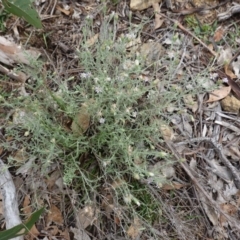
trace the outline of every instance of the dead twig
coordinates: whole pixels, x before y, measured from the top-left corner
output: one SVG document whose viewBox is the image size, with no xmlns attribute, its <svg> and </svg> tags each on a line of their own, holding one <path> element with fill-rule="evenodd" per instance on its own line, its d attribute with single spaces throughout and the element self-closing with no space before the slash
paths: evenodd
<svg viewBox="0 0 240 240">
<path fill-rule="evenodd" d="M 213 200 L 207 193 L 199 183 L 199 182 L 194 176 L 189 167 L 186 163 L 184 158 L 182 158 L 175 148 L 174 144 L 172 142 L 166 141 L 166 143 L 168 147 L 179 162 L 182 167 L 191 179 L 194 184 L 211 204 L 211 208 L 212 207 L 220 213 L 224 215 L 239 231 L 240 229 L 239 224 L 237 223 L 235 219 L 228 215 L 224 212 L 221 209 L 218 203 Z M 189 142 L 196 142 L 207 141 L 211 142 L 218 150 L 219 147 L 215 142 L 213 139 L 207 138 L 195 138 L 184 142 L 185 144 L 189 144 Z M 183 144 L 184 143 L 182 142 L 179 144 Z M 233 167 L 230 163 L 229 161 L 229 164 Z"/>
<path fill-rule="evenodd" d="M 195 142 L 206 142 L 211 143 L 217 152 L 220 157 L 221 160 L 225 165 L 231 172 L 233 177 L 234 182 L 237 188 L 240 189 L 240 174 L 236 169 L 230 162 L 223 153 L 223 148 L 221 144 L 217 142 L 214 138 L 202 137 L 198 138 L 196 138 L 190 139 L 186 141 L 182 142 L 176 145 L 178 145 L 187 144 Z"/>
<path fill-rule="evenodd" d="M 196 36 L 191 32 L 184 27 L 179 21 L 172 19 L 168 17 L 164 14 L 160 13 L 156 13 L 159 14 L 167 19 L 177 25 L 177 27 L 181 29 L 181 30 L 194 38 L 205 48 L 215 57 L 217 57 L 217 53 L 211 49 L 203 42 Z"/>
</svg>

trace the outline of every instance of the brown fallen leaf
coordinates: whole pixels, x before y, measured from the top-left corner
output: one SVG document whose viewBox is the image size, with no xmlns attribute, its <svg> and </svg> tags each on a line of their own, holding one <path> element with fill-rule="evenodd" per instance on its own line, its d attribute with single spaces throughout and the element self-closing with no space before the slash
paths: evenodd
<svg viewBox="0 0 240 240">
<path fill-rule="evenodd" d="M 92 225 L 97 218 L 97 212 L 98 212 L 95 206 L 91 205 L 86 205 L 84 208 L 79 210 L 78 213 L 79 220 L 84 229 L 85 229 L 90 225 Z"/>
<path fill-rule="evenodd" d="M 222 39 L 225 32 L 222 26 L 221 26 L 217 28 L 214 34 L 214 38 L 213 36 L 214 42 L 218 42 Z"/>
<path fill-rule="evenodd" d="M 54 205 L 52 205 L 47 216 L 47 225 L 51 223 L 52 222 L 59 224 L 63 224 L 63 219 L 61 211 Z"/>
<path fill-rule="evenodd" d="M 230 216 L 234 216 L 237 213 L 238 209 L 237 207 L 229 203 L 222 203 L 224 204 L 220 204 L 220 206 L 223 211 L 224 212 L 228 215 Z M 227 221 L 228 221 L 226 217 L 222 214 L 220 216 L 220 222 L 223 227 L 226 223 L 227 225 Z"/>
<path fill-rule="evenodd" d="M 140 219 L 136 217 L 133 222 L 130 226 L 127 231 L 127 235 L 131 238 L 134 239 L 138 239 L 138 238 L 140 235 L 142 231 L 142 226 L 140 222 Z"/>
<path fill-rule="evenodd" d="M 92 46 L 97 42 L 99 35 L 99 33 L 96 34 L 92 37 L 86 41 L 86 43 L 87 47 L 91 47 Z"/>
<path fill-rule="evenodd" d="M 154 26 L 155 24 L 154 28 L 155 30 L 161 27 L 164 21 L 163 17 L 159 14 L 160 12 L 160 7 L 159 3 L 153 3 L 152 6 L 154 10 L 155 16 L 155 22 Z"/>
<path fill-rule="evenodd" d="M 231 90 L 231 86 L 223 86 L 219 89 L 217 89 L 213 91 L 210 93 L 209 94 L 209 99 L 205 102 L 207 103 L 214 102 L 220 100 L 224 98 L 229 94 Z"/>
<path fill-rule="evenodd" d="M 68 9 L 70 10 L 67 10 L 63 8 L 58 5 L 57 4 L 56 9 L 68 16 L 69 15 L 74 11 L 70 8 Z"/>
</svg>

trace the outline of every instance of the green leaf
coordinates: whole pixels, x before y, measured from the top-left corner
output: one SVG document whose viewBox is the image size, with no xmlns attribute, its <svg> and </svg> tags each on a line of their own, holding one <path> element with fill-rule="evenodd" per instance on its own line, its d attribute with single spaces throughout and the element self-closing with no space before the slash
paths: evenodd
<svg viewBox="0 0 240 240">
<path fill-rule="evenodd" d="M 23 18 L 29 23 L 35 27 L 38 28 L 42 28 L 41 20 L 40 19 L 36 10 L 34 8 L 33 10 L 32 4 L 30 0 L 2 0 L 2 2 L 6 10 L 15 15 Z"/>
<path fill-rule="evenodd" d="M 19 236 L 26 234 L 32 228 L 36 221 L 37 221 L 44 210 L 44 208 L 41 208 L 41 209 L 33 213 L 29 219 L 24 224 L 20 224 L 10 229 L 0 232 L 0 239 L 3 240 L 8 240 L 16 237 Z"/>
</svg>

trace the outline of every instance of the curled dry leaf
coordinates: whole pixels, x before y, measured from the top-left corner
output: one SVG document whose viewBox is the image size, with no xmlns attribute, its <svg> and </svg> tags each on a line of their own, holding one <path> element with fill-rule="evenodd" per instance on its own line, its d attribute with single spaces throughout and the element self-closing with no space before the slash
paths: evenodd
<svg viewBox="0 0 240 240">
<path fill-rule="evenodd" d="M 61 7 L 58 5 L 57 4 L 56 9 L 68 16 L 69 15 L 74 11 L 70 8 L 68 9 L 65 9 Z"/>
<path fill-rule="evenodd" d="M 222 99 L 229 95 L 229 94 L 231 90 L 231 86 L 223 86 L 219 89 L 217 89 L 213 91 L 210 93 L 209 94 L 209 99 L 205 102 L 207 103 L 214 102 Z"/>
<path fill-rule="evenodd" d="M 86 46 L 89 47 L 93 46 L 97 41 L 99 36 L 99 33 L 96 34 L 92 37 L 86 41 Z"/>
<path fill-rule="evenodd" d="M 235 74 L 234 74 L 230 68 L 229 64 L 225 64 L 224 67 L 225 74 L 231 78 L 232 79 L 233 79 L 237 78 Z"/>
<path fill-rule="evenodd" d="M 233 80 L 229 77 L 227 77 L 227 82 L 229 86 L 231 86 L 232 91 L 234 92 L 234 96 L 238 99 L 240 100 L 240 88 L 238 84 Z"/>
</svg>

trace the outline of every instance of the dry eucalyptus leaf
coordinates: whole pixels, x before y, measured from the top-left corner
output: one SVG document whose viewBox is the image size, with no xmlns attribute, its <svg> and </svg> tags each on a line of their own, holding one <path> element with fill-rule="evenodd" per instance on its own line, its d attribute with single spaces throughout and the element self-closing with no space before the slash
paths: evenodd
<svg viewBox="0 0 240 240">
<path fill-rule="evenodd" d="M 31 49 L 27 50 L 23 50 L 21 46 L 14 43 L 1 36 L 0 37 L 0 62 L 1 62 L 7 65 L 11 65 L 14 63 L 23 63 L 29 65 L 30 65 L 32 61 L 29 59 L 31 58 L 35 60 L 41 55 L 39 51 L 37 50 Z"/>
<path fill-rule="evenodd" d="M 231 48 L 226 48 L 228 49 L 221 49 L 220 53 L 217 60 L 218 64 L 222 65 L 226 65 L 224 64 L 229 63 L 232 57 L 232 52 Z"/>
<path fill-rule="evenodd" d="M 222 203 L 224 204 L 220 204 L 220 206 L 223 212 L 226 212 L 224 213 L 230 216 L 234 216 L 237 213 L 238 209 L 237 207 L 229 203 Z M 222 226 L 227 226 L 228 224 L 228 220 L 222 213 L 220 216 L 220 222 Z"/>
<path fill-rule="evenodd" d="M 37 157 L 31 157 L 27 162 L 17 169 L 16 174 L 16 175 L 20 174 L 24 175 L 29 174 L 34 164 L 34 162 L 36 158 Z"/>
<path fill-rule="evenodd" d="M 134 11 L 140 11 L 148 8 L 155 3 L 158 3 L 162 1 L 163 0 L 131 0 L 130 5 L 130 9 Z"/>
<path fill-rule="evenodd" d="M 177 182 L 176 181 L 172 181 L 174 182 L 168 183 L 163 184 L 162 189 L 165 190 L 171 190 L 180 189 L 184 187 L 185 187 L 185 185 Z"/>
<path fill-rule="evenodd" d="M 70 231 L 74 234 L 74 240 L 91 240 L 91 238 L 89 237 L 84 229 L 82 229 L 70 227 Z"/>
<path fill-rule="evenodd" d="M 231 90 L 231 86 L 223 86 L 219 89 L 217 89 L 213 91 L 210 93 L 209 94 L 209 99 L 205 102 L 207 103 L 217 101 L 222 99 L 229 95 L 229 94 Z"/>
<path fill-rule="evenodd" d="M 84 106 L 83 105 L 80 109 L 79 113 L 75 116 L 71 125 L 71 128 L 73 132 L 73 134 L 80 136 L 84 134 L 87 130 L 89 128 L 90 122 L 90 114 L 88 112 L 87 108 Z"/>
<path fill-rule="evenodd" d="M 159 3 L 153 3 L 152 6 L 154 10 L 155 14 L 155 24 L 154 28 L 155 30 L 161 27 L 164 21 L 163 17 L 159 14 L 157 13 L 160 13 L 160 7 Z"/>
<path fill-rule="evenodd" d="M 92 225 L 97 218 L 96 219 L 96 214 L 97 212 L 96 207 L 90 205 L 86 205 L 84 208 L 79 210 L 78 213 L 79 220 L 84 229 L 85 229 L 90 225 Z"/>
<path fill-rule="evenodd" d="M 52 205 L 47 216 L 47 224 L 49 224 L 53 222 L 59 224 L 63 224 L 63 217 L 61 211 L 54 205 Z"/>
</svg>

